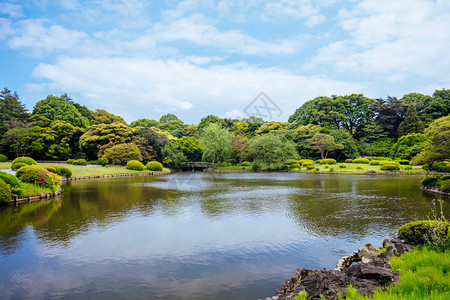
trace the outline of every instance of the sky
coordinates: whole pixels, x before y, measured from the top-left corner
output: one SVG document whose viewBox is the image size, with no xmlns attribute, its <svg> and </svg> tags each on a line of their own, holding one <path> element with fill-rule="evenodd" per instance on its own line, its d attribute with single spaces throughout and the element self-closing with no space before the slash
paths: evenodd
<svg viewBox="0 0 450 300">
<path fill-rule="evenodd" d="M 209 113 L 222 117 L 242 118 L 259 113 L 264 119 L 284 121 L 305 102 L 319 96 L 344 95 L 360 92 L 371 98 L 400 97 L 412 91 L 431 95 L 436 89 L 450 88 L 450 0 L 320 0 L 243 1 L 231 0 L 142 1 L 138 0 L 8 0 L 0 2 L 0 85 L 18 93 L 22 102 L 31 111 L 36 102 L 50 95 L 68 94 L 73 100 L 92 109 L 101 108 L 123 117 L 128 122 L 141 118 L 158 119 L 163 114 L 174 113 L 186 123 L 194 124 Z"/>
</svg>

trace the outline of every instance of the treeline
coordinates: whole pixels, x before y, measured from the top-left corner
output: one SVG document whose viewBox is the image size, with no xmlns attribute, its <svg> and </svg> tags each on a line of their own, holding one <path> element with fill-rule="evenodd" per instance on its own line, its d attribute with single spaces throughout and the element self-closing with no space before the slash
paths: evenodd
<svg viewBox="0 0 450 300">
<path fill-rule="evenodd" d="M 28 112 L 16 93 L 5 88 L 0 94 L 0 151 L 9 158 L 28 156 L 41 160 L 66 160 L 70 158 L 84 158 L 90 160 L 107 159 L 110 163 L 123 164 L 130 160 L 148 161 L 157 160 L 170 167 L 177 168 L 187 161 L 205 160 L 218 164 L 239 164 L 243 161 L 254 161 L 267 166 L 279 164 L 290 159 L 308 158 L 312 159 L 332 157 L 338 160 L 363 156 L 384 156 L 396 159 L 412 159 L 416 165 L 449 159 L 450 143 L 450 89 L 436 90 L 432 96 L 415 93 L 406 94 L 401 98 L 371 99 L 359 93 L 345 96 L 318 97 L 306 102 L 290 116 L 288 122 L 266 121 L 257 117 L 251 117 L 240 120 L 227 118 L 223 119 L 213 115 L 206 116 L 196 125 L 186 124 L 174 114 L 163 115 L 159 120 L 140 119 L 128 124 L 121 117 L 100 109 L 94 111 L 74 101 L 65 94 L 59 97 L 49 96 L 37 102 L 32 111 Z"/>
</svg>

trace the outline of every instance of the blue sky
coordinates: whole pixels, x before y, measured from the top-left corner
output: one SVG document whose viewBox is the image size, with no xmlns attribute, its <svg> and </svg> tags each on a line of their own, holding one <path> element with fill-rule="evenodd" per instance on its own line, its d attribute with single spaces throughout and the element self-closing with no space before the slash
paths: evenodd
<svg viewBox="0 0 450 300">
<path fill-rule="evenodd" d="M 209 113 L 224 117 L 245 117 L 244 110 L 261 91 L 265 92 L 283 112 L 272 118 L 284 121 L 304 102 L 320 95 L 362 93 L 370 97 L 400 96 L 410 92 L 432 94 L 435 89 L 450 88 L 450 0 L 370 0 L 350 1 L 328 0 L 239 1 L 231 0 L 142 1 L 138 0 L 63 0 L 21 1 L 8 0 L 0 2 L 0 84 L 17 92 L 30 111 L 35 103 L 50 94 L 59 95 L 66 93 L 76 101 L 92 109 L 101 108 L 122 116 L 129 122 L 141 118 L 158 118 L 165 113 L 174 113 L 187 123 L 196 123 Z"/>
</svg>

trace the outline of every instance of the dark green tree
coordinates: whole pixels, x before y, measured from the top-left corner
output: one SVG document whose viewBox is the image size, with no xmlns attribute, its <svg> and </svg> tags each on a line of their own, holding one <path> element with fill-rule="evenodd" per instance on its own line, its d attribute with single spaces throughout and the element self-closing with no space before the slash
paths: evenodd
<svg viewBox="0 0 450 300">
<path fill-rule="evenodd" d="M 27 111 L 24 105 L 20 102 L 18 94 L 16 92 L 12 92 L 5 87 L 0 93 L 0 136 L 2 136 L 8 129 L 12 128 L 11 122 L 16 122 L 22 123 L 26 121 L 28 116 Z"/>
<path fill-rule="evenodd" d="M 216 123 L 220 124 L 222 121 L 222 119 L 216 116 L 212 115 L 209 115 L 201 119 L 200 123 L 198 124 L 197 131 L 199 133 L 206 127 L 212 123 Z"/>
<path fill-rule="evenodd" d="M 199 140 L 198 140 L 193 137 L 186 137 L 186 136 L 174 141 L 173 143 L 178 146 L 178 150 L 179 148 L 183 153 L 188 161 L 200 161 L 202 157 L 203 152 L 203 148 Z"/>
<path fill-rule="evenodd" d="M 414 104 L 410 103 L 408 106 L 404 119 L 400 124 L 398 130 L 398 136 L 402 136 L 413 133 L 423 133 L 424 129 L 424 125 L 423 124 L 419 118 Z"/>
<path fill-rule="evenodd" d="M 329 151 L 337 150 L 339 149 L 343 149 L 343 145 L 335 143 L 334 137 L 330 135 L 324 134 L 320 134 L 320 133 L 315 135 L 310 139 L 308 141 L 308 147 L 311 149 L 315 150 L 319 150 L 321 155 L 321 159 L 327 158 Z"/>
<path fill-rule="evenodd" d="M 319 125 L 325 127 L 336 128 L 340 128 L 341 122 L 345 117 L 343 113 L 343 102 L 325 96 L 321 96 L 305 102 L 302 106 L 296 110 L 294 114 L 289 117 L 288 121 L 291 123 L 297 123 L 300 125 L 306 125 L 310 124 Z"/>
<path fill-rule="evenodd" d="M 163 124 L 166 123 L 173 121 L 178 121 L 182 123 L 184 123 L 174 114 L 169 113 L 160 117 L 160 118 L 159 122 Z"/>
<path fill-rule="evenodd" d="M 355 158 L 359 157 L 359 153 L 356 141 L 350 133 L 346 130 L 341 128 L 342 129 L 331 130 L 330 134 L 334 139 L 336 143 L 341 145 L 344 147 L 341 149 L 336 149 L 334 155 L 335 159 L 351 158 Z"/>
<path fill-rule="evenodd" d="M 138 120 L 131 122 L 130 126 L 131 128 L 140 127 L 159 127 L 157 126 L 161 124 L 157 121 L 152 119 L 138 119 Z"/>
<path fill-rule="evenodd" d="M 295 144 L 281 135 L 276 134 L 273 132 L 267 134 L 255 137 L 251 140 L 249 149 L 249 153 L 253 158 L 254 161 L 262 162 L 269 165 L 275 162 L 282 162 L 288 159 L 294 159 L 298 158 L 298 154 L 295 148 Z"/>
<path fill-rule="evenodd" d="M 403 136 L 391 147 L 390 151 L 389 156 L 394 159 L 405 159 L 409 160 L 424 150 L 428 146 L 430 142 L 423 133 L 413 133 Z"/>
<path fill-rule="evenodd" d="M 373 107 L 375 114 L 375 120 L 377 123 L 390 138 L 397 138 L 398 128 L 400 124 L 403 120 L 404 115 L 406 111 L 406 106 L 399 100 L 395 97 L 388 96 L 386 100 L 381 98 L 375 100 Z"/>
</svg>

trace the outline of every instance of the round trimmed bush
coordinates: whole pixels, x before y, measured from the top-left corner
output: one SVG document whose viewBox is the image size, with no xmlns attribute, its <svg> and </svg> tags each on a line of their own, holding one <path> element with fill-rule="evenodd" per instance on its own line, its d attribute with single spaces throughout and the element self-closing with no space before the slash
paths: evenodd
<svg viewBox="0 0 450 300">
<path fill-rule="evenodd" d="M 109 160 L 106 158 L 103 157 L 98 160 L 98 161 L 100 165 L 104 167 L 108 164 Z"/>
<path fill-rule="evenodd" d="M 376 158 L 372 158 L 372 160 L 387 161 L 391 161 L 392 159 L 388 157 L 374 157 Z"/>
<path fill-rule="evenodd" d="M 0 179 L 2 179 L 5 183 L 10 185 L 10 188 L 11 194 L 19 196 L 21 195 L 22 190 L 20 186 L 20 181 L 14 176 L 5 172 L 0 171 Z"/>
<path fill-rule="evenodd" d="M 1 154 L 0 155 L 0 162 L 6 162 L 8 159 L 5 155 Z"/>
<path fill-rule="evenodd" d="M 384 164 L 381 166 L 381 170 L 386 171 L 395 171 L 400 170 L 400 167 L 399 166 L 394 164 L 388 163 L 389 164 Z"/>
<path fill-rule="evenodd" d="M 371 165 L 380 165 L 381 161 L 377 160 L 373 160 L 368 163 Z"/>
<path fill-rule="evenodd" d="M 50 172 L 57 174 L 57 171 L 55 167 L 53 166 L 44 166 L 45 170 L 46 169 Z"/>
<path fill-rule="evenodd" d="M 294 169 L 299 168 L 297 169 L 301 168 L 300 164 L 298 163 L 294 163 L 290 165 L 290 169 Z"/>
<path fill-rule="evenodd" d="M 440 190 L 443 192 L 450 193 L 450 179 L 448 179 L 446 180 L 441 183 Z"/>
<path fill-rule="evenodd" d="M 353 163 L 368 164 L 369 164 L 369 159 L 365 158 L 357 158 L 353 160 Z"/>
<path fill-rule="evenodd" d="M 353 159 L 347 159 L 346 158 L 345 163 L 352 163 L 353 161 Z"/>
<path fill-rule="evenodd" d="M 308 164 L 307 166 L 306 164 L 306 168 L 309 170 L 311 170 L 315 168 L 314 164 Z"/>
<path fill-rule="evenodd" d="M 126 167 L 128 169 L 132 170 L 143 171 L 145 169 L 144 165 L 140 162 L 136 160 L 131 160 L 127 162 Z"/>
<path fill-rule="evenodd" d="M 240 164 L 243 166 L 249 166 L 252 164 L 250 162 L 246 161 L 245 161 Z"/>
<path fill-rule="evenodd" d="M 51 188 L 60 183 L 60 178 L 55 174 L 48 171 L 44 168 L 36 165 L 27 165 L 29 166 L 24 166 L 17 170 L 16 175 L 17 178 L 24 182 L 31 183 L 44 187 Z"/>
<path fill-rule="evenodd" d="M 410 164 L 409 160 L 403 159 L 399 159 L 394 161 L 397 162 L 402 165 L 408 165 Z"/>
<path fill-rule="evenodd" d="M 339 166 L 339 168 L 343 168 L 344 169 L 348 167 L 349 166 L 345 163 L 340 163 Z"/>
<path fill-rule="evenodd" d="M 151 161 L 147 163 L 146 166 L 147 169 L 153 171 L 163 171 L 163 165 L 159 162 L 155 161 Z"/>
<path fill-rule="evenodd" d="M 24 166 L 28 166 L 28 164 L 20 162 L 18 163 L 12 164 L 11 168 L 12 170 L 16 171 L 22 167 Z"/>
<path fill-rule="evenodd" d="M 409 165 L 406 166 L 402 168 L 405 170 L 413 170 L 413 167 Z"/>
<path fill-rule="evenodd" d="M 37 162 L 33 159 L 29 157 L 18 157 L 12 161 L 12 165 L 16 164 L 17 163 L 24 163 L 28 165 L 37 165 Z"/>
<path fill-rule="evenodd" d="M 286 161 L 285 159 L 285 164 L 287 165 L 291 165 L 299 162 L 297 161 L 299 160 L 293 159 L 287 159 Z"/>
<path fill-rule="evenodd" d="M 87 165 L 87 161 L 84 159 L 77 159 L 75 160 L 74 160 L 72 164 L 74 165 L 78 165 L 85 166 Z"/>
<path fill-rule="evenodd" d="M 69 159 L 65 162 L 68 164 L 74 164 L 72 163 L 76 160 L 74 159 Z"/>
<path fill-rule="evenodd" d="M 450 163 L 444 162 L 445 161 L 441 162 L 434 162 L 431 166 L 431 170 L 439 172 L 446 172 L 446 173 L 450 172 Z"/>
<path fill-rule="evenodd" d="M 65 167 L 60 167 L 60 175 L 66 177 L 64 178 L 68 178 L 72 176 L 72 172 L 69 168 Z"/>
<path fill-rule="evenodd" d="M 323 164 L 336 164 L 336 160 L 335 159 L 327 158 L 326 159 L 322 159 L 320 163 Z"/>
<path fill-rule="evenodd" d="M 308 161 L 304 161 L 302 164 L 302 166 L 307 168 L 309 168 L 307 167 L 312 165 L 314 168 L 314 162 L 310 160 Z"/>
<path fill-rule="evenodd" d="M 1 179 L 0 180 L 0 202 L 9 202 L 11 199 L 11 193 L 10 186 Z"/>
<path fill-rule="evenodd" d="M 314 160 L 308 159 L 301 159 L 297 162 L 301 165 L 305 162 L 311 162 L 313 165 L 315 163 Z"/>
<path fill-rule="evenodd" d="M 427 186 L 436 186 L 437 183 L 440 178 L 437 176 L 426 176 L 422 181 L 422 186 L 426 187 Z"/>
<path fill-rule="evenodd" d="M 450 223 L 448 222 L 433 220 L 435 221 L 427 220 L 421 220 L 408 223 L 402 226 L 398 231 L 398 236 L 403 239 L 407 240 L 410 244 L 422 244 L 433 241 L 437 239 L 443 240 L 447 239 L 447 233 L 450 227 Z"/>
</svg>

